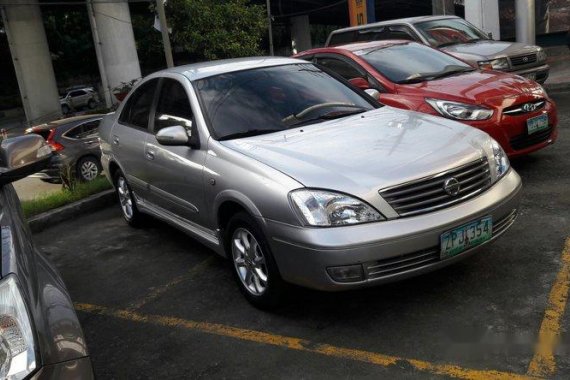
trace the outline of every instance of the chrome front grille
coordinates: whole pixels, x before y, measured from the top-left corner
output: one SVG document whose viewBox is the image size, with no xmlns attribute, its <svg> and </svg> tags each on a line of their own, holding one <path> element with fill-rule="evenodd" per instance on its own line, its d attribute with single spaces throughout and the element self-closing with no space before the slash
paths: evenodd
<svg viewBox="0 0 570 380">
<path fill-rule="evenodd" d="M 430 248 L 398 256 L 380 260 L 364 263 L 364 266 L 366 279 L 378 279 L 388 277 L 434 264 L 441 261 L 440 254 L 440 246 L 435 246 Z M 518 214 L 517 209 L 514 209 L 508 214 L 497 221 L 493 221 L 492 236 L 492 241 L 506 231 L 514 222 Z"/>
<path fill-rule="evenodd" d="M 532 54 L 523 55 L 514 57 L 510 57 L 510 59 L 512 66 L 520 66 L 529 64 L 534 63 L 537 61 L 537 57 L 536 53 L 532 53 Z"/>
<path fill-rule="evenodd" d="M 421 267 L 440 260 L 439 255 L 439 247 L 434 247 L 429 249 L 416 252 L 388 259 L 381 260 L 365 264 L 366 274 L 368 279 L 373 279 L 380 278 Z"/>
<path fill-rule="evenodd" d="M 519 210 L 515 209 L 505 217 L 498 221 L 493 223 L 492 232 L 492 237 L 494 238 L 506 231 L 514 222 L 515 221 L 517 216 L 518 216 L 518 211 Z"/>
<path fill-rule="evenodd" d="M 544 108 L 546 102 L 543 98 L 535 101 L 523 103 L 511 106 L 507 108 L 503 111 L 503 114 L 512 115 L 517 115 L 535 112 Z"/>
<path fill-rule="evenodd" d="M 378 191 L 380 194 L 400 216 L 412 216 L 444 208 L 472 197 L 488 188 L 491 184 L 491 177 L 488 162 L 485 157 L 454 169 Z M 450 182 L 454 185 L 450 192 Z"/>
</svg>

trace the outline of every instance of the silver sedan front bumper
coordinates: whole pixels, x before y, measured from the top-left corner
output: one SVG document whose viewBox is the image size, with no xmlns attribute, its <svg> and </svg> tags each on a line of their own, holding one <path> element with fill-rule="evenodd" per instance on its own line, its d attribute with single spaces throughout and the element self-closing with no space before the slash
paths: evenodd
<svg viewBox="0 0 570 380">
<path fill-rule="evenodd" d="M 310 288 L 331 291 L 365 287 L 410 277 L 446 266 L 475 253 L 481 246 L 475 247 L 450 258 L 441 260 L 439 256 L 440 248 L 440 236 L 445 232 L 471 221 L 490 215 L 493 221 L 493 241 L 509 228 L 515 220 L 520 199 L 521 179 L 512 168 L 505 176 L 484 193 L 472 199 L 445 209 L 422 215 L 397 219 L 381 222 L 334 228 L 310 228 L 289 225 L 269 220 L 264 221 L 267 236 L 271 236 L 270 245 L 281 275 L 285 281 Z M 327 271 L 328 267 L 362 265 L 364 279 L 351 282 L 336 282 Z"/>
</svg>

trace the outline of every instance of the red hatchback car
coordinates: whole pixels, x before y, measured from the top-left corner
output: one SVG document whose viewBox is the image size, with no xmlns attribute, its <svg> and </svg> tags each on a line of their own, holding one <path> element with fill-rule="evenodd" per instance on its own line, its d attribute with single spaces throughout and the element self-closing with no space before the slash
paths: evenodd
<svg viewBox="0 0 570 380">
<path fill-rule="evenodd" d="M 304 51 L 294 57 L 315 62 L 335 72 L 361 89 L 374 89 L 378 91 L 377 98 L 382 104 L 445 117 L 463 122 L 486 132 L 499 142 L 510 157 L 525 155 L 555 142 L 558 132 L 556 127 L 558 120 L 555 104 L 538 83 L 519 76 L 496 71 L 481 71 L 458 59 L 436 49 L 410 41 L 373 41 Z"/>
</svg>

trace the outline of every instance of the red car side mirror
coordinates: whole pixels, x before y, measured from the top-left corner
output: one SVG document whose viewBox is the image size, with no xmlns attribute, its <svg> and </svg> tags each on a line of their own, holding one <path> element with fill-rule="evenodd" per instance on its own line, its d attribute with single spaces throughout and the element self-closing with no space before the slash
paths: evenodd
<svg viewBox="0 0 570 380">
<path fill-rule="evenodd" d="M 353 78 L 349 80 L 349 81 L 352 85 L 363 90 L 369 89 L 370 87 L 370 85 L 366 79 L 362 78 Z"/>
</svg>

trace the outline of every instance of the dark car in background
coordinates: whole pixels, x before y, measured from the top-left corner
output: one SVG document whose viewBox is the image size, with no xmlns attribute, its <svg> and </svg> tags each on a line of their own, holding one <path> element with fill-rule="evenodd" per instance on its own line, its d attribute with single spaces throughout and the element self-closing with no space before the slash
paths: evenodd
<svg viewBox="0 0 570 380">
<path fill-rule="evenodd" d="M 419 42 L 442 50 L 478 68 L 504 71 L 523 76 L 541 83 L 545 82 L 548 77 L 550 68 L 546 63 L 547 53 L 539 46 L 510 42 L 493 40 L 491 35 L 480 30 L 460 17 L 454 16 L 421 16 L 409 18 L 392 20 L 336 30 L 329 35 L 326 46 L 333 46 L 342 45 L 353 42 L 362 42 L 380 40 L 407 40 Z"/>
<path fill-rule="evenodd" d="M 26 129 L 26 134 L 34 133 L 43 137 L 54 152 L 54 156 L 47 168 L 32 176 L 51 183 L 60 183 L 62 170 L 70 170 L 80 181 L 87 182 L 93 180 L 101 173 L 100 153 L 98 133 L 99 124 L 103 115 L 84 115 L 55 121 Z"/>
<path fill-rule="evenodd" d="M 0 379 L 93 379 L 93 373 L 83 333 L 67 290 L 57 270 L 49 260 L 33 246 L 31 233 L 21 211 L 19 199 L 11 183 L 39 170 L 47 164 L 52 154 L 50 149 L 44 140 L 37 136 L 32 135 L 5 139 L 0 146 L 0 227 L 2 243 L 2 256 L 0 276 Z"/>
</svg>

